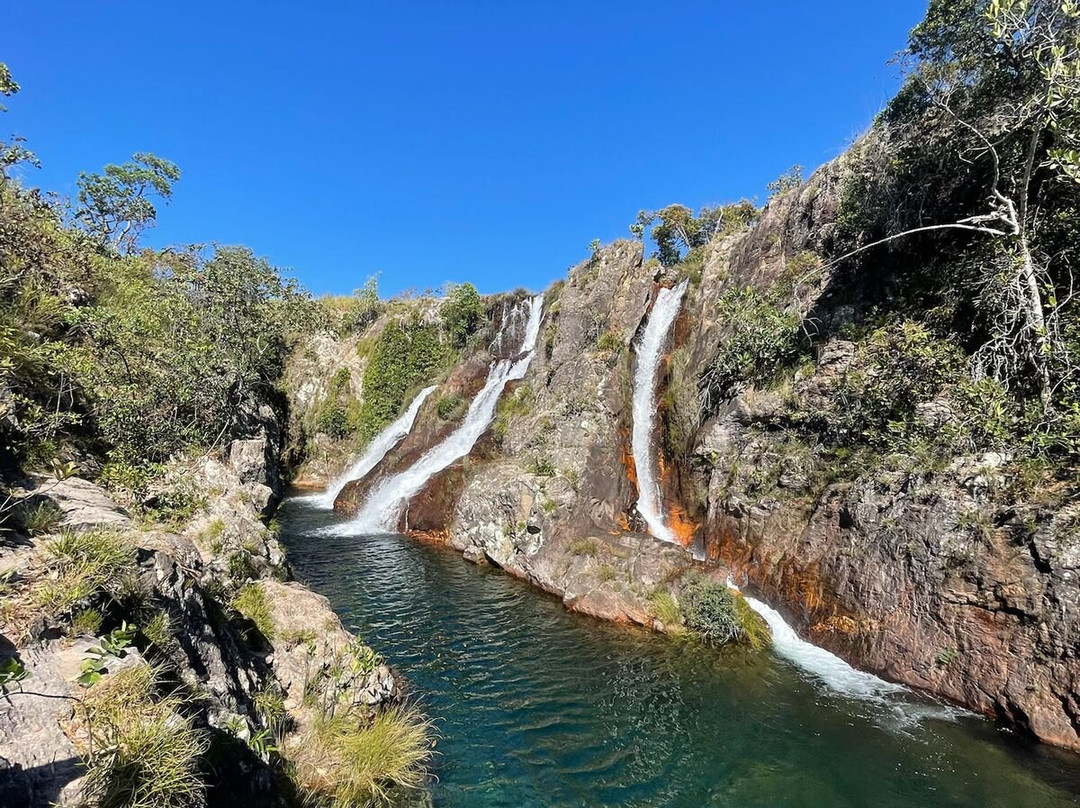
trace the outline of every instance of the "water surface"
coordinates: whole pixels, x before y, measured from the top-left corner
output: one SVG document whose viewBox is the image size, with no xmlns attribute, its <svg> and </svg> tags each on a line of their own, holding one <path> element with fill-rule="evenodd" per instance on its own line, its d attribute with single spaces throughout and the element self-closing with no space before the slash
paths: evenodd
<svg viewBox="0 0 1080 808">
<path fill-rule="evenodd" d="M 556 601 L 498 571 L 468 564 L 458 554 L 392 535 L 357 537 L 315 535 L 341 517 L 292 499 L 280 511 L 284 541 L 298 577 L 329 598 L 345 622 L 409 678 L 425 711 L 437 722 L 439 735 L 434 802 L 443 807 L 624 806 L 645 807 L 757 806 L 815 808 L 925 806 L 1054 808 L 1080 804 L 1080 760 L 1045 748 L 1025 746 L 980 718 L 947 710 L 933 701 L 909 694 L 877 700 L 845 698 L 768 652 L 718 649 L 570 614 Z"/>
</svg>

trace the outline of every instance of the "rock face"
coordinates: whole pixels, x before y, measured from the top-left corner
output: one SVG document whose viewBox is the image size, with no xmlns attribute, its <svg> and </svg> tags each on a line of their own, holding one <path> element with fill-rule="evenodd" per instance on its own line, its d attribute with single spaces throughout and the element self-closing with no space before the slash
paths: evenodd
<svg viewBox="0 0 1080 808">
<path fill-rule="evenodd" d="M 280 694 L 285 706 L 286 747 L 299 729 L 313 722 L 318 709 L 355 704 L 373 707 L 400 699 L 400 685 L 384 663 L 344 629 L 326 600 L 296 583 L 276 580 L 289 575 L 279 544 L 259 518 L 275 495 L 266 462 L 266 439 L 234 441 L 223 460 L 205 457 L 184 470 L 208 496 L 206 512 L 197 515 L 182 535 L 158 529 L 137 529 L 102 489 L 82 479 L 38 483 L 35 497 L 48 497 L 60 511 L 59 525 L 78 532 L 104 529 L 127 538 L 135 547 L 138 583 L 140 612 L 126 617 L 144 628 L 148 608 L 162 617 L 168 635 L 155 638 L 153 663 L 196 695 L 196 722 L 224 753 L 214 767 L 218 781 L 208 794 L 209 805 L 244 804 L 281 805 L 285 799 L 269 767 L 246 744 L 268 721 L 261 705 L 267 694 Z M 0 659 L 20 659 L 29 674 L 20 689 L 39 694 L 15 693 L 0 703 L 0 805 L 22 806 L 76 805 L 83 768 L 79 750 L 70 737 L 74 706 L 85 691 L 74 683 L 95 639 L 64 636 L 50 622 L 33 624 L 27 636 L 26 623 L 6 622 L 17 610 L 22 590 L 33 585 L 47 559 L 42 541 L 26 538 L 18 548 L 0 547 L 0 568 L 10 571 L 17 606 L 0 618 Z M 229 598 L 250 586 L 260 589 L 267 605 L 268 637 L 229 605 Z"/>
<path fill-rule="evenodd" d="M 838 337 L 841 328 L 889 294 L 873 276 L 840 276 L 829 264 L 798 268 L 798 258 L 830 251 L 845 168 L 843 158 L 817 171 L 804 186 L 771 201 L 754 227 L 716 239 L 704 249 L 674 330 L 674 344 L 662 370 L 661 481 L 670 524 L 684 546 L 662 544 L 644 534 L 635 511 L 636 475 L 629 449 L 633 341 L 644 325 L 658 287 L 680 280 L 643 257 L 640 243 L 620 242 L 605 248 L 549 291 L 537 354 L 525 378 L 505 392 L 493 428 L 469 457 L 434 478 L 413 502 L 401 527 L 439 537 L 476 562 L 490 563 L 564 598 L 569 606 L 607 618 L 652 623 L 647 597 L 696 564 L 688 547 L 719 576 L 731 574 L 782 610 L 800 632 L 859 666 L 991 715 L 1046 741 L 1080 750 L 1080 593 L 1077 505 L 1056 511 L 1009 498 L 999 468 L 1007 457 L 963 457 L 925 472 L 888 464 L 836 475 L 837 459 L 794 435 L 792 419 L 816 417 L 832 384 L 856 358 L 859 344 Z M 790 390 L 747 389 L 702 423 L 697 379 L 732 333 L 717 304 L 727 292 L 748 287 L 764 295 L 783 289 L 792 310 L 818 331 L 813 364 L 800 369 Z M 449 429 L 434 416 L 435 393 L 409 438 L 372 477 L 406 467 Z M 919 415 L 927 424 L 947 424 L 952 415 L 946 402 L 918 402 Z M 356 483 L 343 507 L 355 509 L 373 481 Z M 481 375 L 490 353 L 457 371 Z"/>
</svg>

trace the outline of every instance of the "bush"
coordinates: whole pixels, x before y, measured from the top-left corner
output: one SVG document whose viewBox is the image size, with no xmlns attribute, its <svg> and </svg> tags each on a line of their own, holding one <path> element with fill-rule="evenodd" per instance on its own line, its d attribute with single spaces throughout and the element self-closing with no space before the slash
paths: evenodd
<svg viewBox="0 0 1080 808">
<path fill-rule="evenodd" d="M 433 374 L 449 357 L 439 340 L 438 329 L 416 319 L 390 322 L 380 333 L 363 379 L 363 402 L 359 412 L 359 431 L 362 438 L 369 440 L 398 416 L 409 391 L 431 378 Z"/>
<path fill-rule="evenodd" d="M 710 641 L 722 644 L 730 642 L 743 642 L 757 649 L 769 642 L 770 633 L 762 618 L 750 609 L 743 597 L 722 583 L 694 573 L 683 582 L 680 599 L 682 616 L 686 626 L 695 631 Z"/>
<path fill-rule="evenodd" d="M 470 283 L 449 285 L 440 312 L 447 335 L 454 346 L 460 348 L 464 346 L 469 336 L 477 330 L 485 315 L 483 302 L 474 286 Z"/>
<path fill-rule="evenodd" d="M 962 372 L 963 354 L 954 344 L 933 337 L 920 323 L 906 320 L 876 330 L 860 345 L 854 362 L 828 387 L 829 404 L 825 432 L 827 437 L 842 445 L 865 444 L 881 448 L 895 447 L 896 441 L 910 434 L 916 405 L 933 399 L 944 386 Z"/>
<path fill-rule="evenodd" d="M 103 808 L 189 808 L 203 803 L 205 786 L 200 775 L 201 757 L 208 747 L 206 735 L 192 727 L 192 721 L 181 714 L 181 702 L 176 697 L 156 698 L 155 673 L 146 665 L 136 665 L 107 676 L 92 688 L 84 703 L 92 745 L 87 747 L 84 795 L 88 803 Z"/>
<path fill-rule="evenodd" d="M 444 420 L 448 420 L 458 414 L 464 404 L 464 400 L 460 395 L 452 394 L 440 398 L 437 404 L 437 414 L 440 419 Z"/>
<path fill-rule="evenodd" d="M 320 719 L 297 746 L 293 761 L 300 790 L 311 803 L 339 808 L 389 803 L 393 788 L 418 789 L 424 784 L 427 763 L 431 757 L 431 725 L 415 709 L 408 707 L 393 707 L 367 718 L 356 710 Z"/>
<path fill-rule="evenodd" d="M 713 413 L 720 404 L 730 400 L 748 384 L 761 385 L 772 381 L 783 368 L 793 365 L 809 346 L 801 331 L 802 319 L 798 314 L 783 311 L 751 287 L 727 291 L 718 302 L 718 313 L 726 322 L 728 336 L 722 341 L 719 351 L 699 379 L 699 388 L 706 403 L 707 414 Z"/>
</svg>

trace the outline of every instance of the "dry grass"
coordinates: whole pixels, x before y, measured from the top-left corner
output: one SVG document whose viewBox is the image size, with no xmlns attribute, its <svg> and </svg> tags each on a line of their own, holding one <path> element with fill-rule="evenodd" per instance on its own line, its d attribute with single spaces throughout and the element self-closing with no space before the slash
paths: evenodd
<svg viewBox="0 0 1080 808">
<path fill-rule="evenodd" d="M 388 804 L 396 789 L 418 789 L 426 779 L 426 766 L 431 757 L 431 724 L 413 707 L 392 707 L 366 719 L 357 710 L 322 719 L 302 738 L 291 757 L 299 787 L 309 802 L 322 808 L 362 808 L 366 806 Z"/>
</svg>

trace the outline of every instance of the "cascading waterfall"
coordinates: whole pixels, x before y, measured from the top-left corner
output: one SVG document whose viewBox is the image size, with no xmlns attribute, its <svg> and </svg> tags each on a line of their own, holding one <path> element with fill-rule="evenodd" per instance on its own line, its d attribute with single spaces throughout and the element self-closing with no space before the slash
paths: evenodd
<svg viewBox="0 0 1080 808">
<path fill-rule="evenodd" d="M 888 693 L 907 693 L 907 688 L 887 682 L 869 673 L 855 669 L 839 657 L 802 639 L 775 609 L 749 596 L 743 595 L 750 608 L 763 618 L 770 627 L 773 637 L 773 647 L 777 654 L 785 658 L 823 683 L 829 689 L 849 697 L 878 699 Z M 729 587 L 736 588 L 729 580 Z"/>
<path fill-rule="evenodd" d="M 359 479 L 376 467 L 390 450 L 410 432 L 420 407 L 429 395 L 435 390 L 437 386 L 430 386 L 420 392 L 405 412 L 372 439 L 362 456 L 346 470 L 329 484 L 324 492 L 307 497 L 306 500 L 317 507 L 328 509 L 332 508 L 338 495 L 348 482 Z"/>
<path fill-rule="evenodd" d="M 632 436 L 632 451 L 636 469 L 639 496 L 637 508 L 652 535 L 667 542 L 675 542 L 675 535 L 666 524 L 662 511 L 660 487 L 656 477 L 657 464 L 653 444 L 657 408 L 656 399 L 656 381 L 663 348 L 669 332 L 680 309 L 687 284 L 686 279 L 673 289 L 660 289 L 637 351 L 637 365 L 634 377 L 632 408 L 633 427 Z"/>
<path fill-rule="evenodd" d="M 527 302 L 528 317 L 523 341 L 518 357 L 493 361 L 484 387 L 473 400 L 460 427 L 439 444 L 431 449 L 409 468 L 384 480 L 371 491 L 363 506 L 353 519 L 340 526 L 337 531 L 347 534 L 388 532 L 395 529 L 402 510 L 432 477 L 466 455 L 492 422 L 497 402 L 507 383 L 523 378 L 533 357 L 543 312 L 543 295 L 537 295 Z M 512 315 L 504 320 L 503 330 L 512 324 L 514 319 Z"/>
</svg>

